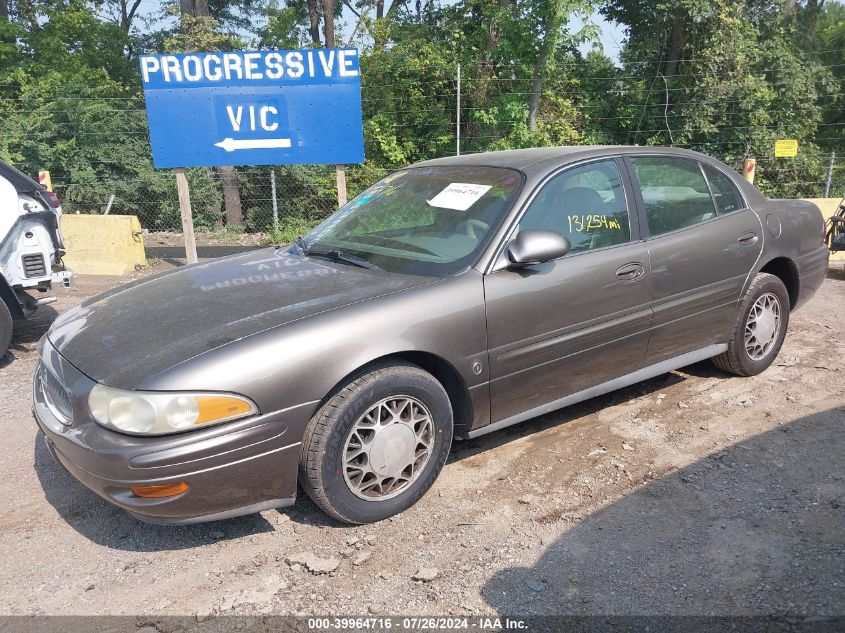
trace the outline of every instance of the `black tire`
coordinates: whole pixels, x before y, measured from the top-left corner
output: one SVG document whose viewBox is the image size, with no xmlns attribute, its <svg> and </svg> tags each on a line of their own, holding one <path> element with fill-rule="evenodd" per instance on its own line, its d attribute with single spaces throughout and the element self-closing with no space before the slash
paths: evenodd
<svg viewBox="0 0 845 633">
<path fill-rule="evenodd" d="M 12 317 L 8 307 L 2 299 L 0 299 L 0 359 L 2 359 L 8 349 L 11 342 L 13 323 Z"/>
<path fill-rule="evenodd" d="M 300 484 L 312 500 L 329 515 L 341 521 L 354 524 L 377 522 L 406 510 L 420 499 L 432 485 L 446 461 L 451 446 L 453 431 L 452 407 L 447 394 L 442 385 L 430 374 L 415 365 L 392 362 L 370 367 L 356 374 L 321 407 L 308 424 L 303 438 L 299 469 Z M 343 472 L 343 452 L 353 427 L 372 407 L 390 396 L 408 396 L 417 400 L 428 408 L 434 429 L 430 455 L 418 475 L 395 496 L 381 500 L 369 500 L 361 498 L 352 491 Z"/>
<path fill-rule="evenodd" d="M 712 359 L 715 365 L 723 371 L 740 376 L 751 376 L 759 374 L 770 366 L 779 353 L 785 337 L 789 321 L 790 302 L 788 293 L 782 281 L 776 276 L 765 273 L 757 273 L 739 303 L 737 320 L 731 335 L 727 351 Z M 755 360 L 749 354 L 745 346 L 745 329 L 749 314 L 756 301 L 767 293 L 776 296 L 780 309 L 780 320 L 774 342 L 763 357 Z"/>
</svg>

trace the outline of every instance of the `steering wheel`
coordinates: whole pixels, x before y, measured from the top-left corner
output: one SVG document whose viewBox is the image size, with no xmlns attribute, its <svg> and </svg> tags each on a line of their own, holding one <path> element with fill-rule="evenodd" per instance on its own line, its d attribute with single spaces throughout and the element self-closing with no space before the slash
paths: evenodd
<svg viewBox="0 0 845 633">
<path fill-rule="evenodd" d="M 465 221 L 462 225 L 462 232 L 469 237 L 475 240 L 480 239 L 489 229 L 489 224 L 481 220 L 474 218 Z"/>
</svg>

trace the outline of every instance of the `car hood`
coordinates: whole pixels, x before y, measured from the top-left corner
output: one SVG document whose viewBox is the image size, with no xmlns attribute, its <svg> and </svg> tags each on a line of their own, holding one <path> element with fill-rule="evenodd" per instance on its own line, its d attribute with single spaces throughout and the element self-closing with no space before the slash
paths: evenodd
<svg viewBox="0 0 845 633">
<path fill-rule="evenodd" d="M 176 269 L 129 283 L 92 298 L 61 315 L 50 328 L 48 339 L 66 359 L 94 380 L 116 387 L 132 389 L 150 377 L 188 359 L 254 334 L 323 312 L 430 282 L 428 278 L 373 271 L 322 259 L 308 258 L 283 250 L 266 249 Z"/>
</svg>

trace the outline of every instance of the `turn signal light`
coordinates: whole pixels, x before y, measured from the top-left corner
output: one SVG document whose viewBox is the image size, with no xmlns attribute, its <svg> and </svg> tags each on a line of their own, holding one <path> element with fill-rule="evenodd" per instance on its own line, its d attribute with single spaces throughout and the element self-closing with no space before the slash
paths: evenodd
<svg viewBox="0 0 845 633">
<path fill-rule="evenodd" d="M 243 416 L 253 411 L 253 405 L 249 402 L 241 398 L 219 395 L 200 395 L 195 397 L 199 409 L 197 418 L 193 424 L 199 425 L 218 420 L 225 420 Z"/>
<path fill-rule="evenodd" d="M 185 482 L 178 482 L 178 483 L 158 485 L 152 485 L 133 487 L 129 488 L 135 496 L 147 498 L 162 498 L 174 496 L 183 493 L 189 489 L 189 484 Z"/>
</svg>

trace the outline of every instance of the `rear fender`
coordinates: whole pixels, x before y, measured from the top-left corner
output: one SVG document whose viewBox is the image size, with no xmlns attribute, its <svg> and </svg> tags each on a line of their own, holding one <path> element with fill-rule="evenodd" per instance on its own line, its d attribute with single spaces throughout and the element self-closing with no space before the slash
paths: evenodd
<svg viewBox="0 0 845 633">
<path fill-rule="evenodd" d="M 806 200 L 768 199 L 756 206 L 755 210 L 763 225 L 765 234 L 763 251 L 753 272 L 768 272 L 781 278 L 790 293 L 791 310 L 795 310 L 808 300 L 817 291 L 824 281 L 828 267 L 829 252 L 824 241 L 824 222 L 822 214 L 815 204 Z"/>
</svg>

